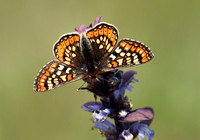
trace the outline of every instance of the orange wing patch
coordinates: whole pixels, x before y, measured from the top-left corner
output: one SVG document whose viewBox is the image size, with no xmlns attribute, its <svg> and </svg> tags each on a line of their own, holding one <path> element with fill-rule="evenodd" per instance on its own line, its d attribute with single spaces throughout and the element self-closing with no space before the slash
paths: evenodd
<svg viewBox="0 0 200 140">
<path fill-rule="evenodd" d="M 81 79 L 83 74 L 79 72 L 79 74 L 77 74 L 76 69 L 73 68 L 61 62 L 57 61 L 52 61 L 43 67 L 43 68 L 39 73 L 35 81 L 34 86 L 34 90 L 37 92 L 43 92 L 54 88 L 64 84 L 64 83 L 71 82 L 71 81 Z"/>
<path fill-rule="evenodd" d="M 137 65 L 148 62 L 149 61 L 153 58 L 153 54 L 149 48 L 143 44 L 139 42 L 127 39 L 123 39 L 117 44 L 112 53 L 109 57 L 107 65 L 108 68 L 126 67 L 128 67 L 133 65 Z"/>
<path fill-rule="evenodd" d="M 111 46 L 115 46 L 116 42 L 117 42 L 118 36 L 117 29 L 113 26 L 103 23 L 101 24 L 100 24 L 88 31 L 86 34 L 89 39 L 94 39 L 94 37 L 95 37 L 101 41 L 102 41 L 103 44 L 103 41 L 105 45 L 106 42 L 108 38 L 108 44 L 110 41 L 111 45 Z"/>
<path fill-rule="evenodd" d="M 78 51 L 77 53 L 78 49 L 80 52 L 80 38 L 79 34 L 72 33 L 74 34 L 68 34 L 61 37 L 59 41 L 55 44 L 54 49 L 54 53 L 57 58 L 62 62 L 63 62 L 68 65 L 73 65 L 74 61 L 74 60 L 77 61 L 74 58 L 75 56 L 76 58 Z"/>
<path fill-rule="evenodd" d="M 90 41 L 94 56 L 96 61 L 106 61 L 107 56 L 111 53 L 116 44 L 118 37 L 118 32 L 116 28 L 112 25 L 110 25 L 106 23 L 101 23 L 97 25 L 90 29 L 86 32 L 86 36 L 88 37 L 89 41 Z"/>
</svg>

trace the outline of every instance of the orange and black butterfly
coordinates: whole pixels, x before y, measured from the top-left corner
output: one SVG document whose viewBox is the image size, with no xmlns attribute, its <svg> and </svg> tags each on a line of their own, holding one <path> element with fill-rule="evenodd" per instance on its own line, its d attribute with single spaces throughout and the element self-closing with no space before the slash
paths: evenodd
<svg viewBox="0 0 200 140">
<path fill-rule="evenodd" d="M 59 40 L 55 45 L 53 50 L 55 55 L 58 60 L 54 60 L 45 65 L 39 73 L 35 81 L 34 86 L 34 91 L 38 92 L 42 92 L 50 90 L 60 86 L 66 83 L 72 82 L 78 80 L 89 77 L 95 82 L 97 75 L 102 73 L 120 68 L 133 66 L 145 63 L 149 61 L 153 58 L 153 54 L 151 50 L 147 46 L 140 42 L 129 39 L 122 39 L 117 44 L 118 36 L 118 32 L 117 28 L 110 24 L 101 22 L 93 27 L 82 33 L 70 33 L 62 36 Z"/>
</svg>

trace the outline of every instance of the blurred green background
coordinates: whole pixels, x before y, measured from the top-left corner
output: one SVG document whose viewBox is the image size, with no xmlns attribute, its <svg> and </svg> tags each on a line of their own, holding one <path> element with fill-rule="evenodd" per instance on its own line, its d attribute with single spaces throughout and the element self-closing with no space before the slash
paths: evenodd
<svg viewBox="0 0 200 140">
<path fill-rule="evenodd" d="M 200 65 L 199 61 L 200 51 L 199 43 L 200 31 L 200 1 L 196 0 L 105 0 L 98 1 L 92 0 L 69 1 L 67 0 L 58 0 L 54 1 L 48 0 L 0 0 L 0 45 L 1 49 L 0 54 L 0 62 L 1 66 L 0 71 L 0 140 L 67 140 L 90 139 L 102 140 L 103 139 L 97 131 L 90 129 L 93 124 L 91 120 L 91 114 L 82 110 L 81 105 L 88 101 L 93 101 L 94 99 L 91 93 L 84 91 L 77 92 L 76 90 L 84 82 L 80 81 L 71 83 L 51 91 L 42 94 L 33 92 L 33 83 L 35 78 L 39 71 L 46 63 L 55 58 L 52 52 L 53 45 L 62 34 L 73 32 L 74 28 L 83 24 L 87 25 L 94 23 L 94 19 L 98 16 L 102 16 L 102 21 L 110 23 L 116 26 L 119 31 L 119 39 L 124 38 L 130 38 L 141 41 L 149 46 L 154 53 L 155 57 L 151 62 L 140 66 L 129 68 L 124 70 L 134 70 L 139 73 L 135 76 L 140 81 L 132 86 L 134 86 L 133 92 L 126 92 L 133 103 L 134 108 L 139 108 L 149 106 L 153 108 L 155 112 L 155 117 L 150 128 L 155 131 L 155 136 L 152 140 L 179 140 L 198 139 L 200 128 L 200 90 L 199 86 L 200 82 Z"/>
</svg>

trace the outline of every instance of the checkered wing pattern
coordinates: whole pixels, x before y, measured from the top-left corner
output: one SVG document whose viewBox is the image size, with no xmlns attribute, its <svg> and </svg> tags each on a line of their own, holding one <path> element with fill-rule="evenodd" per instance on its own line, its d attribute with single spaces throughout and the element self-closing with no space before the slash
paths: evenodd
<svg viewBox="0 0 200 140">
<path fill-rule="evenodd" d="M 62 62 L 66 63 L 65 64 L 73 66 L 78 68 L 83 67 L 84 63 L 84 59 L 81 53 L 80 42 L 80 37 L 78 33 L 73 33 L 69 34 L 63 35 L 55 45 L 54 48 L 54 53 L 56 57 L 57 58 Z"/>
<path fill-rule="evenodd" d="M 145 63 L 149 61 L 153 58 L 153 54 L 151 50 L 145 45 L 144 44 L 137 41 L 132 40 L 128 39 L 122 39 L 122 40 L 118 42 L 118 43 L 112 51 L 112 52 L 109 56 L 107 60 L 107 68 L 104 69 L 113 69 L 123 67 L 127 67 L 141 64 Z"/>
<path fill-rule="evenodd" d="M 91 44 L 93 52 L 95 58 L 94 59 L 99 66 L 101 66 L 101 62 L 105 61 L 106 60 L 102 58 L 106 58 L 106 56 L 108 56 L 113 49 L 117 42 L 118 36 L 118 32 L 116 28 L 112 25 L 105 23 L 100 23 L 95 26 L 87 31 L 86 34 Z"/>
<path fill-rule="evenodd" d="M 58 61 L 54 61 L 54 60 L 50 62 L 42 68 L 37 77 L 35 80 L 34 87 L 34 91 L 38 92 L 42 92 L 53 89 L 62 85 L 66 83 L 81 79 L 84 77 L 84 74 L 80 71 L 73 67 L 64 63 Z"/>
</svg>

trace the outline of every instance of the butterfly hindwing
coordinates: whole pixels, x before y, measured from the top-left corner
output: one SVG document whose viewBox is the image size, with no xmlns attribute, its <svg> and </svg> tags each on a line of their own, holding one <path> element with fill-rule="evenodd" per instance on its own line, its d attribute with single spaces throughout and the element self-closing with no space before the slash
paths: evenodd
<svg viewBox="0 0 200 140">
<path fill-rule="evenodd" d="M 42 92 L 53 89 L 62 85 L 66 83 L 68 83 L 83 78 L 84 75 L 83 72 L 79 71 L 75 68 L 69 65 L 67 65 L 62 62 L 56 61 L 54 60 L 50 62 L 42 68 L 37 77 L 35 80 L 34 87 L 34 91 L 38 92 Z"/>
<path fill-rule="evenodd" d="M 90 41 L 93 53 L 94 55 L 95 53 L 95 58 L 94 58 L 96 63 L 100 65 L 102 65 L 98 63 L 102 63 L 100 62 L 105 61 L 106 56 L 110 55 L 109 54 L 113 49 L 117 42 L 118 36 L 118 32 L 116 28 L 112 25 L 105 23 L 100 23 L 95 26 L 87 31 L 86 34 L 86 35 L 89 40 Z"/>
<path fill-rule="evenodd" d="M 145 45 L 144 44 L 137 41 L 132 40 L 128 39 L 124 39 L 120 40 L 109 56 L 107 60 L 107 69 L 113 69 L 123 67 L 127 67 L 135 65 L 137 65 L 145 63 L 149 61 L 153 58 L 153 54 L 151 50 Z"/>
</svg>

